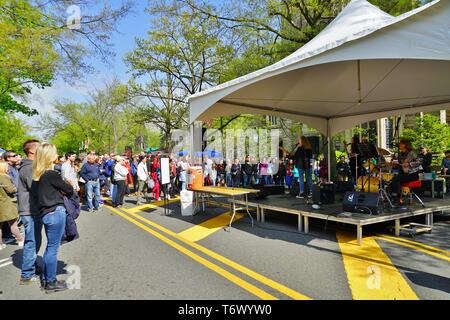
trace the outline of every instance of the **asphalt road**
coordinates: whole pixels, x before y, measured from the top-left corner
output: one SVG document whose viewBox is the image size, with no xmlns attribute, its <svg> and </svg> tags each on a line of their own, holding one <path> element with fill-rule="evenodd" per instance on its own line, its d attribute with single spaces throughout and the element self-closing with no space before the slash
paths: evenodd
<svg viewBox="0 0 450 320">
<path fill-rule="evenodd" d="M 373 242 L 376 248 L 347 248 L 337 241 L 336 228 L 354 238 L 354 230 L 331 225 L 324 232 L 324 223 L 312 223 L 310 235 L 296 233 L 296 217 L 274 213 L 266 223 L 252 228 L 249 218 L 245 217 L 235 223 L 230 233 L 220 228 L 195 242 L 183 238 L 178 233 L 220 216 L 229 210 L 223 207 L 208 207 L 206 214 L 201 214 L 191 217 L 181 217 L 179 203 L 171 203 L 171 216 L 163 216 L 164 211 L 160 208 L 135 208 L 134 200 L 129 198 L 126 208 L 116 210 L 105 206 L 101 212 L 91 213 L 83 212 L 78 220 L 80 239 L 61 247 L 59 255 L 59 279 L 68 279 L 74 288 L 60 293 L 46 294 L 41 291 L 38 285 L 18 286 L 22 251 L 12 244 L 0 252 L 0 299 L 194 299 L 232 300 L 269 299 L 357 299 L 362 291 L 375 299 L 378 293 L 391 290 L 380 279 L 381 287 L 365 289 L 366 275 L 360 265 L 370 259 L 371 264 L 380 264 L 382 278 L 389 269 L 386 281 L 399 281 L 410 290 L 409 298 L 415 296 L 419 299 L 450 299 L 450 217 L 437 217 L 433 233 L 405 239 L 412 242 L 393 242 L 377 239 Z M 367 232 L 386 232 L 385 225 Z M 202 235 L 205 230 L 200 228 L 198 233 Z"/>
</svg>

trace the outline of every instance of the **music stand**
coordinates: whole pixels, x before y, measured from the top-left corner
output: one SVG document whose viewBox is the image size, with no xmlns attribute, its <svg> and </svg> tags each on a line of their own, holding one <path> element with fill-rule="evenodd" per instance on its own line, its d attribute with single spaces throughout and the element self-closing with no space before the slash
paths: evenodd
<svg viewBox="0 0 450 320">
<path fill-rule="evenodd" d="M 367 158 L 369 163 L 369 172 L 368 185 L 369 183 L 368 189 L 369 187 L 368 192 L 370 192 L 370 181 L 371 175 L 370 168 L 371 160 L 374 158 L 378 158 L 378 151 L 374 143 L 361 143 L 357 145 L 358 150 L 360 158 Z M 362 181 L 362 191 L 365 192 L 364 189 L 364 185 L 365 185 L 364 181 Z"/>
</svg>

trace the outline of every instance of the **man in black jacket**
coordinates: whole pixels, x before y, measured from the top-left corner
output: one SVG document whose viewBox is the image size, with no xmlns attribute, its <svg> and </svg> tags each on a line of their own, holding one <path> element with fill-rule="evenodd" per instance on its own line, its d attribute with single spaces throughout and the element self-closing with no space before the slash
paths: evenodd
<svg viewBox="0 0 450 320">
<path fill-rule="evenodd" d="M 42 225 L 37 200 L 30 195 L 30 193 L 32 182 L 32 165 L 36 151 L 40 143 L 36 140 L 28 140 L 23 144 L 23 149 L 28 159 L 24 159 L 22 165 L 19 170 L 18 201 L 18 208 L 25 230 L 25 242 L 24 242 L 20 284 L 22 285 L 36 283 L 40 283 L 40 278 L 36 275 L 37 271 L 36 257 L 41 245 L 42 235 Z"/>
<path fill-rule="evenodd" d="M 243 184 L 244 188 L 249 186 L 251 182 L 251 180 L 253 173 L 253 168 L 251 158 L 249 155 L 247 155 L 244 163 L 241 167 L 241 171 L 243 172 Z"/>
<path fill-rule="evenodd" d="M 425 147 L 421 147 L 420 150 L 419 158 L 421 159 L 421 163 L 423 170 L 424 173 L 431 173 L 432 155 L 433 154 L 429 153 L 427 148 Z"/>
</svg>

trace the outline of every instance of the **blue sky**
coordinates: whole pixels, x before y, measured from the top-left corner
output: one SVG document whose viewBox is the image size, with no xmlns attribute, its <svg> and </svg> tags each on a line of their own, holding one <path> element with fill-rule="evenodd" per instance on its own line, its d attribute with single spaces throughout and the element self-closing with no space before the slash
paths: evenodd
<svg viewBox="0 0 450 320">
<path fill-rule="evenodd" d="M 105 81 L 113 79 L 115 77 L 124 82 L 128 80 L 130 76 L 127 72 L 127 68 L 122 58 L 135 47 L 135 37 L 145 38 L 150 25 L 150 15 L 144 11 L 147 6 L 147 0 L 136 0 L 136 5 L 132 13 L 127 16 L 118 26 L 119 34 L 115 34 L 110 41 L 114 44 L 114 49 L 116 53 L 116 57 L 112 59 L 110 65 L 103 64 L 100 59 L 94 58 L 91 62 L 97 70 L 96 74 L 83 77 L 74 85 L 70 85 L 61 80 L 57 80 L 51 87 L 42 90 L 38 89 L 33 90 L 30 96 L 29 104 L 41 113 L 51 113 L 53 102 L 61 98 L 68 99 L 78 102 L 86 101 L 91 90 L 95 88 L 101 88 Z M 39 116 L 33 117 L 21 117 L 29 126 L 34 126 L 38 123 Z M 38 130 L 33 130 L 33 134 L 40 136 Z M 115 0 L 111 0 L 113 6 Z"/>
</svg>

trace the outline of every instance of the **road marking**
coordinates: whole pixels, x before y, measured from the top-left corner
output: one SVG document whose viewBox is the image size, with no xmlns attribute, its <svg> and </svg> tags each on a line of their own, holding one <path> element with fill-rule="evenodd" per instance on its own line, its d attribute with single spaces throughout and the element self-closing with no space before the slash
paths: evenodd
<svg viewBox="0 0 450 320">
<path fill-rule="evenodd" d="M 382 250 L 373 237 L 364 238 L 363 244 L 359 246 L 353 235 L 342 232 L 336 234 L 341 251 L 349 285 L 352 292 L 353 299 L 358 300 L 419 300 L 416 294 L 411 288 L 402 275 L 393 264 L 387 255 Z"/>
<path fill-rule="evenodd" d="M 242 288 L 253 294 L 259 298 L 265 300 L 278 300 L 276 297 L 255 286 L 231 273 L 217 265 L 211 262 L 189 250 L 179 244 L 141 223 L 130 217 L 126 214 L 114 208 L 110 208 L 113 212 L 144 230 L 151 234 L 168 245 L 174 248 L 194 260 L 213 271 Z"/>
<path fill-rule="evenodd" d="M 450 262 L 450 257 L 441 254 L 428 250 L 422 248 L 418 246 L 410 244 L 400 241 L 383 237 L 377 237 L 378 240 L 380 240 L 396 244 L 413 249 L 417 250 L 418 251 L 435 257 L 440 259 L 445 260 Z"/>
<path fill-rule="evenodd" d="M 419 242 L 414 241 L 402 238 L 393 237 L 388 235 L 382 234 L 380 234 L 376 236 L 389 239 L 396 241 L 399 241 L 411 244 L 428 249 L 432 251 L 439 252 L 446 254 L 446 255 L 450 255 L 450 251 L 445 250 L 432 246 Z"/>
<path fill-rule="evenodd" d="M 311 300 L 311 298 L 285 286 L 260 274 L 245 267 L 202 246 L 194 242 L 188 240 L 180 236 L 176 233 L 152 221 L 142 217 L 137 214 L 128 212 L 128 214 L 139 220 L 140 220 L 165 233 L 197 250 L 210 257 L 262 283 L 282 293 L 291 298 L 298 300 Z"/>
<path fill-rule="evenodd" d="M 225 213 L 205 221 L 200 224 L 183 231 L 178 234 L 189 241 L 195 242 L 199 241 L 205 238 L 229 225 L 230 220 L 231 216 L 231 212 Z M 234 222 L 244 217 L 244 214 L 238 212 L 235 217 Z"/>
<path fill-rule="evenodd" d="M 158 201 L 151 203 L 147 203 L 149 204 L 142 205 L 127 209 L 124 211 L 136 213 L 134 212 L 144 211 L 150 209 L 154 209 L 159 207 L 164 206 L 164 200 L 160 200 L 162 201 Z M 180 200 L 179 198 L 168 200 L 169 204 L 177 202 L 181 201 Z"/>
<path fill-rule="evenodd" d="M 10 261 L 11 259 L 12 258 L 8 258 L 0 260 L 0 263 L 7 262 L 5 261 Z"/>
<path fill-rule="evenodd" d="M 0 264 L 0 268 L 6 267 L 7 266 L 13 264 L 13 262 L 12 261 L 2 264 Z"/>
</svg>

